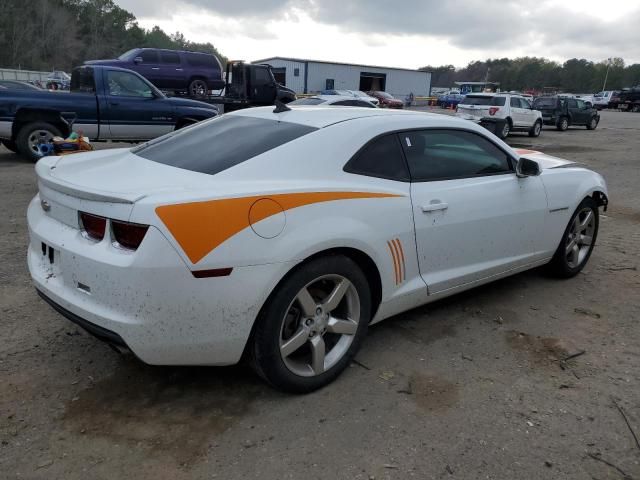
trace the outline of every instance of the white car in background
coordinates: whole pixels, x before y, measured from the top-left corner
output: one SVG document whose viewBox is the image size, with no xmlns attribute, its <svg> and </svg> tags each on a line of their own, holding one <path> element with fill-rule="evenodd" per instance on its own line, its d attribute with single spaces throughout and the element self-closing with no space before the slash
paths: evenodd
<svg viewBox="0 0 640 480">
<path fill-rule="evenodd" d="M 606 108 L 608 108 L 612 96 L 617 92 L 613 91 L 602 91 L 593 95 L 593 105 L 599 110 Z"/>
<path fill-rule="evenodd" d="M 35 167 L 39 192 L 27 208 L 29 232 L 28 267 L 38 293 L 57 311 L 98 337 L 133 351 L 144 363 L 166 365 L 230 365 L 247 356 L 260 376 L 276 387 L 292 392 L 308 392 L 330 383 L 351 363 L 371 324 L 464 290 L 544 264 L 560 277 L 570 278 L 582 270 L 594 249 L 599 223 L 599 206 L 607 205 L 607 189 L 603 177 L 577 164 L 532 151 L 516 151 L 478 125 L 445 115 L 366 108 L 319 107 L 262 107 L 230 112 L 132 148 L 42 158 Z"/>
<path fill-rule="evenodd" d="M 458 117 L 478 123 L 493 122 L 497 120 L 506 120 L 495 124 L 500 126 L 495 133 L 499 138 L 504 139 L 513 131 L 523 131 L 528 132 L 529 136 L 538 137 L 542 129 L 542 115 L 540 111 L 532 109 L 531 103 L 523 95 L 509 94 L 476 93 L 466 95 L 464 99 L 459 103 L 456 112 Z"/>
<path fill-rule="evenodd" d="M 365 99 L 356 97 L 352 95 L 317 95 L 309 97 L 300 98 L 289 103 L 288 106 L 314 106 L 321 105 L 361 107 L 368 108 L 377 108 L 374 104 Z"/>
<path fill-rule="evenodd" d="M 369 95 L 362 91 L 354 91 L 350 90 L 349 92 L 356 97 L 368 101 L 374 105 L 379 107 L 379 99 L 376 98 Z"/>
</svg>

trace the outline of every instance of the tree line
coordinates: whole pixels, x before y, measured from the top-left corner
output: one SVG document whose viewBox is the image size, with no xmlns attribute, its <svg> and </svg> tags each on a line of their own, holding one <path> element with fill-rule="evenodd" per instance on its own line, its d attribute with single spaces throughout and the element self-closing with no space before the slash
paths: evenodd
<svg viewBox="0 0 640 480">
<path fill-rule="evenodd" d="M 590 93 L 602 91 L 606 76 L 606 90 L 613 90 L 640 85 L 640 64 L 625 65 L 623 58 L 613 58 L 598 62 L 574 58 L 561 64 L 544 58 L 532 57 L 523 57 L 514 59 L 504 58 L 470 62 L 465 68 L 457 69 L 452 65 L 434 67 L 429 65 L 419 69 L 432 72 L 432 87 L 453 87 L 455 81 L 482 81 L 499 82 L 502 91 L 541 91 L 546 88 L 575 93 Z"/>
<path fill-rule="evenodd" d="M 0 67 L 45 71 L 58 70 L 70 71 L 73 67 L 82 64 L 84 60 L 114 58 L 132 48 L 147 47 L 189 50 L 216 54 L 223 64 L 228 60 L 210 43 L 200 43 L 190 42 L 179 32 L 168 34 L 157 26 L 149 30 L 140 27 L 132 13 L 119 7 L 111 0 L 0 0 Z"/>
</svg>

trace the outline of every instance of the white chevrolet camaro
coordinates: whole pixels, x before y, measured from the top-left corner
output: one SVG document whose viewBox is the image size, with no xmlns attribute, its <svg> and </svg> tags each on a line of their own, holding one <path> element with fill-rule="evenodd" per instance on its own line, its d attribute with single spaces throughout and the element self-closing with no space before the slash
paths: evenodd
<svg viewBox="0 0 640 480">
<path fill-rule="evenodd" d="M 331 382 L 351 361 L 371 324 L 423 304 L 545 263 L 560 276 L 571 277 L 582 269 L 590 257 L 598 232 L 599 206 L 607 205 L 607 189 L 602 176 L 576 164 L 532 151 L 516 151 L 474 123 L 441 115 L 379 109 L 315 107 L 275 109 L 268 107 L 243 110 L 212 119 L 136 147 L 41 159 L 36 166 L 39 192 L 28 208 L 30 239 L 27 262 L 38 293 L 58 311 L 101 339 L 129 349 L 145 363 L 168 365 L 229 365 L 247 357 L 261 376 L 281 390 L 307 392 Z"/>
</svg>

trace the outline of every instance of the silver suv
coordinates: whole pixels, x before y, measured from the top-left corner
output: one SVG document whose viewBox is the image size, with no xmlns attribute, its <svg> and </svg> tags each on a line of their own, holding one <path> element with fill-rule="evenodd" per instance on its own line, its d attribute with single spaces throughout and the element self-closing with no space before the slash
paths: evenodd
<svg viewBox="0 0 640 480">
<path fill-rule="evenodd" d="M 469 94 L 458 104 L 456 116 L 482 124 L 489 122 L 497 126 L 495 133 L 498 137 L 504 139 L 513 131 L 523 131 L 528 132 L 529 136 L 538 137 L 542 129 L 542 115 L 540 111 L 533 109 L 530 102 L 523 95 L 507 94 L 477 93 L 479 94 Z"/>
</svg>

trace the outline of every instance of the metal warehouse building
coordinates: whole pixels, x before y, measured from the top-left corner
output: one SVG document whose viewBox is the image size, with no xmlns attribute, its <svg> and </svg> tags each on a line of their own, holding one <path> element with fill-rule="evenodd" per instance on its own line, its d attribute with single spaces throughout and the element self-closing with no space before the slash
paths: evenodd
<svg viewBox="0 0 640 480">
<path fill-rule="evenodd" d="M 412 93 L 416 96 L 429 96 L 431 85 L 431 76 L 430 72 L 389 67 L 372 66 L 280 57 L 273 57 L 255 61 L 252 63 L 266 63 L 271 65 L 277 81 L 292 89 L 298 94 L 317 93 L 323 90 L 340 89 L 365 91 L 376 90 L 385 91 L 401 99 Z"/>
</svg>

